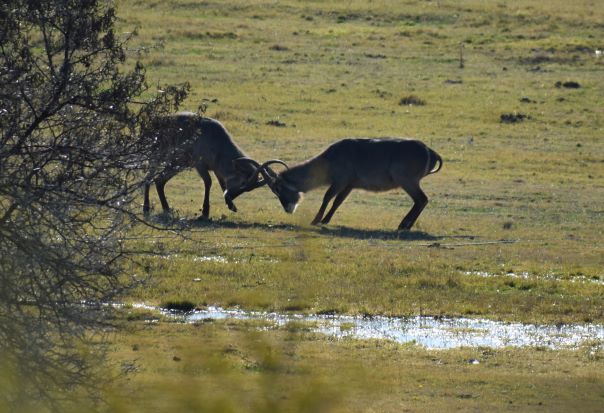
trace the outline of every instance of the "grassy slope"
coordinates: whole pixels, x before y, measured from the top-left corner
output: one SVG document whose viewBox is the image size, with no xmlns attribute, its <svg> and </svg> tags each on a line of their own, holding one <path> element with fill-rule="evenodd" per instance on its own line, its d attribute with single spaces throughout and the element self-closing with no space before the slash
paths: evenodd
<svg viewBox="0 0 604 413">
<path fill-rule="evenodd" d="M 175 301 L 264 309 L 405 315 L 410 314 L 466 315 L 529 322 L 604 321 L 604 286 L 584 279 L 603 280 L 602 213 L 604 167 L 602 58 L 595 58 L 594 50 L 600 48 L 604 8 L 596 2 L 466 1 L 418 2 L 271 2 L 234 0 L 225 2 L 121 1 L 118 8 L 125 28 L 140 26 L 136 45 L 147 47 L 142 57 L 152 82 L 192 82 L 191 110 L 205 100 L 209 115 L 221 120 L 250 155 L 260 160 L 278 157 L 290 163 L 310 157 L 336 139 L 349 136 L 408 136 L 422 139 L 445 158 L 443 170 L 422 183 L 431 201 L 411 233 L 400 236 L 393 231 L 411 203 L 400 191 L 378 194 L 354 192 L 325 229 L 307 226 L 319 205 L 323 191 L 309 192 L 295 215 L 287 216 L 266 188 L 246 195 L 237 201 L 240 212 L 233 215 L 221 201 L 218 185 L 212 187 L 212 222 L 186 228 L 185 236 L 139 230 L 146 237 L 132 246 L 150 252 L 141 258 L 154 278 L 145 288 L 132 292 L 129 300 L 156 303 Z M 428 400 L 438 409 L 453 399 L 459 408 L 508 408 L 507 399 L 492 389 L 505 388 L 513 403 L 525 398 L 526 385 L 546 394 L 560 406 L 580 397 L 553 390 L 564 383 L 561 365 L 574 365 L 571 376 L 588 411 L 601 401 L 601 360 L 570 353 L 541 353 L 529 350 L 498 351 L 501 384 L 487 371 L 464 378 L 455 374 L 463 362 L 446 364 L 448 382 L 429 372 L 430 356 L 414 348 L 362 351 L 353 344 L 301 340 L 304 356 L 299 368 L 324 369 L 316 375 L 322 380 L 345 367 L 345 356 L 381 358 L 370 362 L 385 371 L 379 398 L 362 393 L 344 402 L 365 411 L 397 411 L 397 400 L 414 410 Z M 167 195 L 182 217 L 195 217 L 201 203 L 202 183 L 192 171 L 176 178 L 167 186 Z M 157 377 L 154 354 L 140 352 L 146 366 L 138 379 L 165 384 L 181 380 L 203 380 L 197 373 L 167 366 Z M 155 341 L 158 348 L 186 339 L 210 345 L 203 336 L 193 338 L 168 324 L 169 338 L 138 332 L 122 339 L 120 348 L 140 339 Z M 458 397 L 465 380 L 481 383 L 481 373 L 491 389 L 477 398 Z M 399 354 L 405 367 L 414 359 L 423 360 L 396 374 L 389 372 L 389 351 Z M 501 113 L 527 113 L 531 118 L 519 124 L 501 124 Z M 425 106 L 399 106 L 400 98 L 414 94 L 427 102 Z M 434 392 L 395 390 L 408 387 L 415 377 Z M 556 81 L 579 81 L 580 89 L 556 88 Z M 542 369 L 539 383 L 530 377 L 532 361 Z M 459 69 L 459 43 L 464 42 L 465 68 Z M 527 280 L 505 276 L 508 271 L 532 274 Z M 465 272 L 482 271 L 500 275 L 488 279 Z M 444 359 L 459 359 L 461 352 L 442 352 Z M 226 262 L 203 260 L 209 256 L 225 257 Z M 268 125 L 273 119 L 285 123 L 285 128 Z M 282 340 L 280 333 L 267 333 L 271 340 Z"/>
</svg>

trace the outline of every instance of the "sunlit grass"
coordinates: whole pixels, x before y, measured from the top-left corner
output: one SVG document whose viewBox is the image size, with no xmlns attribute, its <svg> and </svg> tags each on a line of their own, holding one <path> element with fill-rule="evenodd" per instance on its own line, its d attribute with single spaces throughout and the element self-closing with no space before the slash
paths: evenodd
<svg viewBox="0 0 604 413">
<path fill-rule="evenodd" d="M 124 386 L 115 392 L 112 406 L 129 411 L 172 411 L 177 408 L 199 411 L 266 411 L 395 412 L 405 408 L 415 411 L 469 409 L 508 412 L 510 408 L 525 411 L 542 410 L 562 412 L 579 408 L 583 411 L 597 411 L 601 404 L 602 350 L 590 345 L 575 351 L 553 351 L 542 349 L 464 349 L 444 351 L 422 350 L 412 345 L 399 345 L 384 341 L 329 340 L 319 335 L 306 332 L 303 326 L 288 325 L 278 330 L 250 333 L 246 323 L 208 321 L 195 325 L 140 325 L 118 340 L 119 350 L 115 353 L 116 367 L 129 370 L 123 377 Z M 135 382 L 143 391 L 129 392 Z M 126 391 L 128 398 L 127 405 L 123 396 Z"/>
<path fill-rule="evenodd" d="M 325 228 L 308 226 L 323 197 L 322 190 L 306 194 L 295 215 L 287 215 L 267 187 L 237 198 L 238 214 L 228 211 L 217 183 L 211 190 L 211 222 L 197 223 L 204 185 L 193 171 L 181 173 L 165 189 L 179 221 L 161 224 L 178 230 L 156 231 L 137 227 L 129 246 L 141 264 L 131 270 L 149 281 L 124 299 L 152 304 L 187 303 L 196 306 L 217 305 L 252 310 L 358 314 L 464 316 L 539 323 L 604 322 L 604 286 L 596 281 L 604 279 L 603 223 L 604 175 L 602 58 L 594 54 L 600 48 L 604 7 L 592 1 L 450 1 L 428 2 L 353 1 L 333 2 L 263 1 L 191 2 L 175 1 L 118 1 L 124 31 L 139 29 L 131 51 L 145 62 L 151 84 L 189 81 L 193 91 L 184 109 L 194 110 L 203 102 L 209 115 L 221 120 L 244 150 L 256 160 L 279 158 L 291 164 L 315 155 L 333 141 L 346 137 L 402 136 L 422 139 L 444 158 L 443 170 L 421 182 L 430 202 L 409 235 L 394 231 L 412 202 L 401 190 L 378 194 L 354 191 Z M 131 315 L 129 329 L 116 337 L 115 361 L 135 360 L 136 372 L 126 374 L 128 396 L 140 389 L 135 407 L 116 402 L 125 411 L 154 406 L 159 411 L 205 406 L 207 411 L 302 411 L 503 410 L 594 411 L 602 404 L 602 355 L 598 343 L 573 352 L 532 349 L 502 350 L 475 349 L 435 352 L 383 342 L 331 341 L 292 324 L 280 331 L 250 333 L 244 323 L 210 322 L 193 325 L 146 323 L 144 311 Z M 522 123 L 501 123 L 501 114 L 527 114 Z M 401 99 L 413 95 L 425 105 L 401 105 Z M 579 89 L 556 87 L 557 82 L 578 81 Z M 460 42 L 463 46 L 464 69 L 459 68 Z M 526 279 L 513 279 L 509 274 L 528 274 Z"/>
</svg>

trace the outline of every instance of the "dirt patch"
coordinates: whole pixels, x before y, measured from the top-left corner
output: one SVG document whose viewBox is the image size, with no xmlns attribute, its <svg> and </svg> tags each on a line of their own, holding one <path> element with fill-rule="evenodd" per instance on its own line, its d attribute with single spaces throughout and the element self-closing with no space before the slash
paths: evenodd
<svg viewBox="0 0 604 413">
<path fill-rule="evenodd" d="M 569 81 L 563 82 L 559 81 L 555 83 L 555 87 L 559 88 L 563 88 L 576 89 L 581 88 L 581 86 L 578 82 L 574 81 Z"/>
<path fill-rule="evenodd" d="M 500 115 L 500 122 L 502 123 L 506 123 L 510 124 L 523 122 L 524 120 L 529 119 L 530 119 L 530 116 L 522 113 L 516 112 L 512 112 L 514 113 L 505 113 Z"/>
<path fill-rule="evenodd" d="M 569 51 L 561 51 L 554 48 L 542 49 L 537 48 L 532 50 L 532 54 L 529 56 L 524 56 L 519 58 L 519 62 L 522 64 L 533 65 L 537 65 L 550 63 L 557 64 L 565 64 L 578 62 L 581 58 L 578 54 L 573 54 Z"/>
<path fill-rule="evenodd" d="M 383 54 L 379 54 L 365 53 L 365 57 L 372 59 L 386 59 L 387 57 L 387 56 Z"/>
<path fill-rule="evenodd" d="M 196 307 L 194 303 L 184 300 L 186 301 L 169 301 L 163 304 L 162 304 L 161 308 L 168 311 L 173 312 L 182 312 L 187 313 L 192 311 L 196 309 Z"/>
<path fill-rule="evenodd" d="M 278 44 L 272 45 L 269 49 L 273 51 L 289 51 L 289 48 L 285 46 Z"/>
<path fill-rule="evenodd" d="M 426 104 L 425 100 L 422 99 L 414 95 L 410 95 L 400 99 L 399 104 L 399 105 L 403 106 L 404 105 L 413 105 L 422 106 Z"/>
<path fill-rule="evenodd" d="M 270 120 L 265 123 L 270 126 L 281 127 L 285 127 L 287 126 L 286 123 L 283 122 L 279 120 Z"/>
<path fill-rule="evenodd" d="M 184 38 L 188 40 L 200 40 L 211 39 L 215 40 L 226 39 L 237 39 L 238 35 L 233 32 L 212 32 L 208 31 L 204 32 L 195 30 L 175 30 L 170 33 L 168 37 L 172 40 L 177 40 L 181 38 Z"/>
</svg>

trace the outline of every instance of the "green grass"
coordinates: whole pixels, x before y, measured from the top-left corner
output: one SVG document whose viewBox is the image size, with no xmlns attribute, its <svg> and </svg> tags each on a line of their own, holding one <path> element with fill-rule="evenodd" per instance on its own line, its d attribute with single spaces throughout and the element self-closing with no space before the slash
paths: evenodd
<svg viewBox="0 0 604 413">
<path fill-rule="evenodd" d="M 381 194 L 354 191 L 326 228 L 309 227 L 324 191 L 308 192 L 295 215 L 287 215 L 265 187 L 237 199 L 237 215 L 224 206 L 218 184 L 212 188 L 212 222 L 199 224 L 174 220 L 177 231 L 155 231 L 142 227 L 133 232 L 131 246 L 142 266 L 130 269 L 140 277 L 151 276 L 145 287 L 131 291 L 125 301 L 155 304 L 178 303 L 313 313 L 329 311 L 352 314 L 468 316 L 537 323 L 604 322 L 604 250 L 602 242 L 604 206 L 603 83 L 604 58 L 594 56 L 602 47 L 604 7 L 597 2 L 470 1 L 409 2 L 364 1 L 318 2 L 223 1 L 118 1 L 123 31 L 138 30 L 130 52 L 144 61 L 151 84 L 189 81 L 194 88 L 185 110 L 207 103 L 207 114 L 222 121 L 245 151 L 259 161 L 277 157 L 291 163 L 309 158 L 337 139 L 348 137 L 402 136 L 423 139 L 444 158 L 443 170 L 422 182 L 430 202 L 409 235 L 394 231 L 412 202 L 401 190 Z M 116 339 L 115 360 L 136 358 L 139 370 L 126 376 L 125 393 L 143 390 L 137 396 L 142 406 L 164 400 L 227 411 L 242 402 L 251 411 L 303 411 L 309 399 L 319 404 L 305 411 L 498 410 L 596 411 L 602 404 L 603 358 L 587 356 L 585 351 L 496 350 L 474 349 L 437 352 L 386 343 L 339 341 L 283 331 L 255 334 L 242 324 L 212 323 L 189 326 L 162 323 L 139 330 L 136 317 Z M 203 196 L 202 181 L 190 170 L 168 183 L 167 195 L 180 218 L 197 217 Z M 254 359 L 269 347 L 279 354 L 278 367 L 265 369 Z M 501 113 L 523 113 L 530 117 L 517 124 L 500 123 Z M 413 95 L 426 105 L 399 105 L 401 99 Z M 280 380 L 283 399 L 276 400 L 269 387 Z M 242 350 L 238 343 L 255 347 L 246 340 L 261 342 L 264 350 Z M 558 82 L 577 81 L 579 89 L 556 88 Z M 459 69 L 459 44 L 464 43 L 464 69 Z M 145 343 L 135 357 L 129 350 L 133 343 Z M 529 279 L 512 279 L 507 273 L 529 273 Z M 477 366 L 467 364 L 468 358 L 489 359 Z M 187 363 L 171 361 L 182 350 Z M 490 272 L 494 277 L 478 277 L 475 272 Z M 214 376 L 212 367 L 217 357 L 220 368 Z M 270 126 L 275 119 L 286 126 Z"/>
<path fill-rule="evenodd" d="M 439 411 L 546 411 L 550 412 L 583 411 L 598 411 L 602 403 L 602 350 L 588 346 L 575 351 L 553 351 L 542 349 L 513 349 L 493 350 L 485 348 L 442 351 L 421 350 L 411 345 L 399 345 L 384 341 L 331 340 L 292 325 L 272 332 L 250 333 L 248 324 L 240 322 L 206 322 L 201 324 L 187 325 L 152 324 L 131 329 L 127 338 L 120 340 L 114 357 L 119 368 L 126 371 L 110 401 L 111 409 L 126 411 L 152 411 L 281 412 L 362 412 Z"/>
</svg>

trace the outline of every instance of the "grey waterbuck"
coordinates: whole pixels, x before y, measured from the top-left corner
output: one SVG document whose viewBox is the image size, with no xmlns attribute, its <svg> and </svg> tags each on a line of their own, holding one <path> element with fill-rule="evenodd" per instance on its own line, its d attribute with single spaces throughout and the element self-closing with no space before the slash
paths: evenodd
<svg viewBox="0 0 604 413">
<path fill-rule="evenodd" d="M 258 173 L 253 165 L 233 161 L 246 155 L 234 142 L 230 135 L 222 124 L 216 120 L 189 112 L 182 112 L 155 119 L 143 130 L 142 134 L 149 134 L 155 143 L 149 162 L 149 172 L 144 187 L 144 201 L 143 210 L 146 215 L 150 211 L 149 198 L 149 189 L 151 181 L 155 182 L 158 195 L 164 212 L 169 212 L 169 206 L 164 191 L 164 187 L 168 181 L 182 170 L 193 167 L 197 170 L 205 185 L 205 191 L 201 218 L 208 218 L 210 210 L 209 197 L 212 181 L 209 172 L 213 171 L 217 178 L 223 192 L 231 188 L 239 188 L 246 182 L 250 189 L 254 188 L 253 177 L 258 177 Z M 237 209 L 233 202 L 234 197 L 230 197 L 226 202 L 229 209 L 236 212 Z M 259 185 L 264 184 L 260 180 Z"/>
<path fill-rule="evenodd" d="M 383 138 L 385 139 L 345 139 L 333 144 L 320 154 L 295 166 L 288 168 L 277 174 L 268 166 L 273 163 L 280 163 L 286 166 L 281 160 L 271 160 L 261 165 L 256 161 L 246 158 L 237 160 L 237 163 L 250 164 L 256 168 L 256 176 L 259 172 L 264 179 L 259 182 L 255 176 L 245 185 L 238 189 L 228 190 L 225 194 L 226 200 L 267 183 L 279 199 L 284 209 L 289 213 L 293 213 L 300 200 L 300 194 L 322 186 L 328 186 L 320 208 L 311 224 L 328 224 L 337 209 L 354 188 L 372 191 L 385 191 L 400 187 L 414 200 L 414 205 L 400 223 L 399 230 L 407 230 L 411 228 L 429 200 L 420 187 L 420 181 L 423 177 L 441 170 L 443 160 L 439 155 L 420 141 L 412 140 Z M 329 203 L 335 197 L 334 202 L 327 215 L 323 216 Z"/>
</svg>

